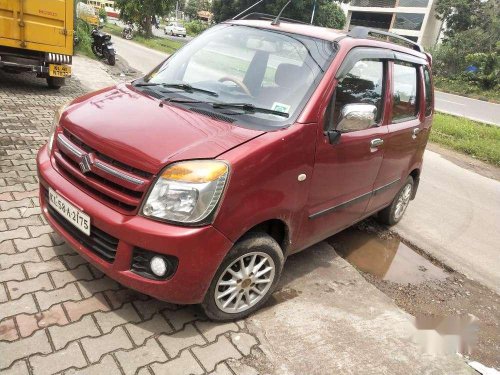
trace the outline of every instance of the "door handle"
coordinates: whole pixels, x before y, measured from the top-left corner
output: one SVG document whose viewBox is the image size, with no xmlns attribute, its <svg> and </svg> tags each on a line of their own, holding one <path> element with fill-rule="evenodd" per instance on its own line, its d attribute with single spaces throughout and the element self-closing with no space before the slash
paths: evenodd
<svg viewBox="0 0 500 375">
<path fill-rule="evenodd" d="M 413 132 L 412 137 L 414 139 L 416 139 L 418 134 L 420 133 L 421 129 L 419 128 L 414 128 L 412 134 Z"/>
<path fill-rule="evenodd" d="M 371 146 L 371 148 L 376 148 L 382 145 L 383 145 L 384 141 L 382 139 L 378 138 L 371 140 L 370 144 Z"/>
</svg>

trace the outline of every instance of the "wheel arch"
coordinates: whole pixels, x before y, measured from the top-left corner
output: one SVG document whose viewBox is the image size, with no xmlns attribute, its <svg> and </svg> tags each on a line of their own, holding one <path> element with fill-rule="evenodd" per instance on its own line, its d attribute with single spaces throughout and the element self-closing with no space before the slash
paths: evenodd
<svg viewBox="0 0 500 375">
<path fill-rule="evenodd" d="M 415 168 L 410 172 L 409 176 L 410 176 L 413 178 L 414 186 L 411 198 L 412 200 L 415 198 L 419 184 L 420 180 L 421 169 L 419 168 Z"/>
<path fill-rule="evenodd" d="M 277 242 L 280 247 L 285 257 L 290 246 L 290 230 L 288 224 L 284 221 L 280 219 L 270 219 L 265 221 L 258 223 L 242 234 L 238 240 L 244 236 L 249 233 L 258 232 L 263 232 L 267 234 L 273 238 Z"/>
</svg>

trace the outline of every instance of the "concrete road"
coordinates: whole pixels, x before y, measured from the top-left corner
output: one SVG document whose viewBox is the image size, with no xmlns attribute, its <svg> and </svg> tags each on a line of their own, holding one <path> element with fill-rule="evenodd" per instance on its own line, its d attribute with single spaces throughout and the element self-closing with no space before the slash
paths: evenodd
<svg viewBox="0 0 500 375">
<path fill-rule="evenodd" d="M 435 106 L 438 111 L 454 115 L 466 117 L 470 119 L 498 126 L 500 126 L 500 104 L 491 103 L 483 101 L 437 91 L 435 94 Z"/>
<path fill-rule="evenodd" d="M 426 151 L 420 186 L 416 199 L 411 203 L 403 219 L 394 229 L 403 237 L 452 268 L 500 293 L 500 182 L 483 176 L 458 166 L 435 152 Z"/>
<path fill-rule="evenodd" d="M 417 199 L 410 206 L 403 221 L 396 227 L 396 231 L 419 247 L 465 275 L 478 280 L 487 286 L 500 293 L 500 220 L 500 182 L 487 178 L 456 165 L 433 152 L 426 151 L 424 169 Z M 161 61 L 165 55 L 127 41 L 121 40 L 117 43 L 118 54 L 127 60 L 131 67 L 145 73 Z M 479 105 L 485 103 L 469 99 L 463 98 Z"/>
<path fill-rule="evenodd" d="M 119 60 L 121 58 L 125 59 L 130 67 L 145 75 L 169 56 L 165 53 L 161 52 L 143 46 L 132 41 L 129 41 L 119 37 L 113 36 L 113 40 Z"/>
</svg>

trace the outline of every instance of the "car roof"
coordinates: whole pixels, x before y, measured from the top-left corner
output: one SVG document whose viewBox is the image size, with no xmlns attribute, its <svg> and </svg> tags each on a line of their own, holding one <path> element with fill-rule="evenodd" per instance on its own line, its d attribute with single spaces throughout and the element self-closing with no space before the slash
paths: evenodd
<svg viewBox="0 0 500 375">
<path fill-rule="evenodd" d="M 375 38 L 356 38 L 352 37 L 345 31 L 311 25 L 307 24 L 289 22 L 281 19 L 279 25 L 272 25 L 269 20 L 259 20 L 241 19 L 239 20 L 231 20 L 225 21 L 225 23 L 278 31 L 302 35 L 329 41 L 336 41 L 340 43 L 344 40 L 352 41 L 355 44 L 372 47 L 384 48 L 413 55 L 429 61 L 430 58 L 427 54 L 405 46 Z"/>
</svg>

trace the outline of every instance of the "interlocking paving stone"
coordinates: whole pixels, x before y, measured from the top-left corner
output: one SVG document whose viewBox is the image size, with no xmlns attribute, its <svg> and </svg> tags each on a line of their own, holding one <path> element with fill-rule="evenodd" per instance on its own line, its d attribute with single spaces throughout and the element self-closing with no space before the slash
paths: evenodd
<svg viewBox="0 0 500 375">
<path fill-rule="evenodd" d="M 82 293 L 85 299 L 93 295 L 93 294 L 107 290 L 116 290 L 120 288 L 119 284 L 109 278 L 105 277 L 104 278 L 90 281 L 79 281 L 78 284 Z"/>
<path fill-rule="evenodd" d="M 206 343 L 206 342 L 192 324 L 188 324 L 183 330 L 170 335 L 162 335 L 158 337 L 159 341 L 165 349 L 170 357 L 176 357 L 180 351 L 193 345 L 202 345 Z"/>
<path fill-rule="evenodd" d="M 87 316 L 79 321 L 63 326 L 52 326 L 48 328 L 53 343 L 56 350 L 63 348 L 71 341 L 88 336 L 93 337 L 99 336 L 100 332 L 91 316 Z"/>
<path fill-rule="evenodd" d="M 72 369 L 65 372 L 65 375 L 96 375 L 100 374 L 111 375 L 120 375 L 121 372 L 118 366 L 114 360 L 110 355 L 106 355 L 100 362 L 82 369 Z"/>
<path fill-rule="evenodd" d="M 154 373 L 158 375 L 181 375 L 190 374 L 199 375 L 204 374 L 204 371 L 194 357 L 190 351 L 186 350 L 181 353 L 179 357 L 168 362 L 159 364 L 159 363 L 152 364 L 151 367 Z"/>
<path fill-rule="evenodd" d="M 32 336 L 12 342 L 0 342 L 0 370 L 10 366 L 15 361 L 24 357 L 37 353 L 51 353 L 51 348 L 46 333 L 43 331 L 38 331 Z"/>
<path fill-rule="evenodd" d="M 68 323 L 68 320 L 62 308 L 62 305 L 58 304 L 53 306 L 49 309 L 42 312 L 30 315 L 24 314 L 20 314 L 15 316 L 22 337 L 26 337 L 31 335 L 35 331 L 53 325 L 64 325 Z"/>
<path fill-rule="evenodd" d="M 46 273 L 51 271 L 55 271 L 57 270 L 62 271 L 66 270 L 66 267 L 62 261 L 58 259 L 53 259 L 51 260 L 42 262 L 34 263 L 26 263 L 25 266 L 26 271 L 29 277 L 32 278 L 36 277 L 42 273 Z"/>
<path fill-rule="evenodd" d="M 18 299 L 6 302 L 0 304 L 0 319 L 11 316 L 16 315 L 20 313 L 34 313 L 38 311 L 36 306 L 32 295 L 25 295 Z"/>
<path fill-rule="evenodd" d="M 34 278 L 21 281 L 10 281 L 6 283 L 11 299 L 16 299 L 25 294 L 33 292 L 40 290 L 49 290 L 53 289 L 52 284 L 47 274 L 41 274 Z"/>
<path fill-rule="evenodd" d="M 0 273 L 0 282 L 11 281 L 20 281 L 25 279 L 25 276 L 23 271 L 21 265 L 15 265 L 5 270 L 1 270 Z"/>
<path fill-rule="evenodd" d="M 72 270 L 66 271 L 54 271 L 50 273 L 52 279 L 57 289 L 65 285 L 71 282 L 81 280 L 92 280 L 93 276 L 90 272 L 89 268 L 85 265 L 82 265 Z"/>
<path fill-rule="evenodd" d="M 126 375 L 134 374 L 138 368 L 154 362 L 163 362 L 167 360 L 167 357 L 158 344 L 154 339 L 150 339 L 142 346 L 136 349 L 129 351 L 118 351 L 115 355 Z"/>
<path fill-rule="evenodd" d="M 174 328 L 175 331 L 180 330 L 188 323 L 196 321 L 200 317 L 196 313 L 192 307 L 183 308 L 173 311 L 166 311 L 162 314 L 167 318 Z"/>
<path fill-rule="evenodd" d="M 99 311 L 108 311 L 111 309 L 102 294 L 97 294 L 89 298 L 76 302 L 71 301 L 62 303 L 66 310 L 71 321 L 76 321 L 80 319 L 83 315 Z"/>
<path fill-rule="evenodd" d="M 249 334 L 244 332 L 239 333 L 231 333 L 230 336 L 232 342 L 241 353 L 246 356 L 250 355 L 253 346 L 259 345 L 255 337 Z"/>
<path fill-rule="evenodd" d="M 29 375 L 29 371 L 26 362 L 22 360 L 23 361 L 18 361 L 12 365 L 13 366 L 6 370 L 2 370 L 1 374 L 4 375 Z"/>
<path fill-rule="evenodd" d="M 37 249 L 32 249 L 25 252 L 12 254 L 0 254 L 0 269 L 7 269 L 14 265 L 29 262 L 39 262 L 40 258 L 36 250 Z"/>
<path fill-rule="evenodd" d="M 81 300 L 81 297 L 75 285 L 76 284 L 69 284 L 62 288 L 49 291 L 40 291 L 35 293 L 36 298 L 42 310 L 48 309 L 51 306 L 57 303 L 63 302 L 71 300 L 76 301 Z"/>
<path fill-rule="evenodd" d="M 19 336 L 16 329 L 15 323 L 13 318 L 9 318 L 0 322 L 0 341 L 11 341 L 16 340 L 20 337 Z"/>
<path fill-rule="evenodd" d="M 234 359 L 238 359 L 242 357 L 242 356 L 225 336 L 220 336 L 217 341 L 205 347 L 194 347 L 192 350 L 194 355 L 198 358 L 205 368 L 206 370 L 210 371 L 214 370 L 216 364 L 220 362 L 231 358 Z"/>
<path fill-rule="evenodd" d="M 195 324 L 209 342 L 215 341 L 218 335 L 231 331 L 238 332 L 239 328 L 236 324 L 232 322 L 224 323 L 220 323 L 209 321 L 200 321 L 195 323 Z"/>
<path fill-rule="evenodd" d="M 163 333 L 169 333 L 173 330 L 162 315 L 158 313 L 151 319 L 147 321 L 141 323 L 135 324 L 128 324 L 125 326 L 135 344 L 138 345 L 142 345 L 146 339 L 153 335 L 157 335 Z"/>
<path fill-rule="evenodd" d="M 30 365 L 33 369 L 33 375 L 48 375 L 56 373 L 72 367 L 80 368 L 87 365 L 87 363 L 80 347 L 76 341 L 64 349 L 46 356 L 36 355 L 29 358 Z"/>
<path fill-rule="evenodd" d="M 100 327 L 104 333 L 110 332 L 113 328 L 119 325 L 130 322 L 137 322 L 141 321 L 139 316 L 131 304 L 125 304 L 121 309 L 113 311 L 107 312 L 99 312 L 94 314 L 95 317 Z"/>
<path fill-rule="evenodd" d="M 87 356 L 92 363 L 99 361 L 100 357 L 105 354 L 118 349 L 131 349 L 133 345 L 122 327 L 117 327 L 113 332 L 94 338 L 85 338 L 81 340 L 81 343 Z"/>
</svg>

